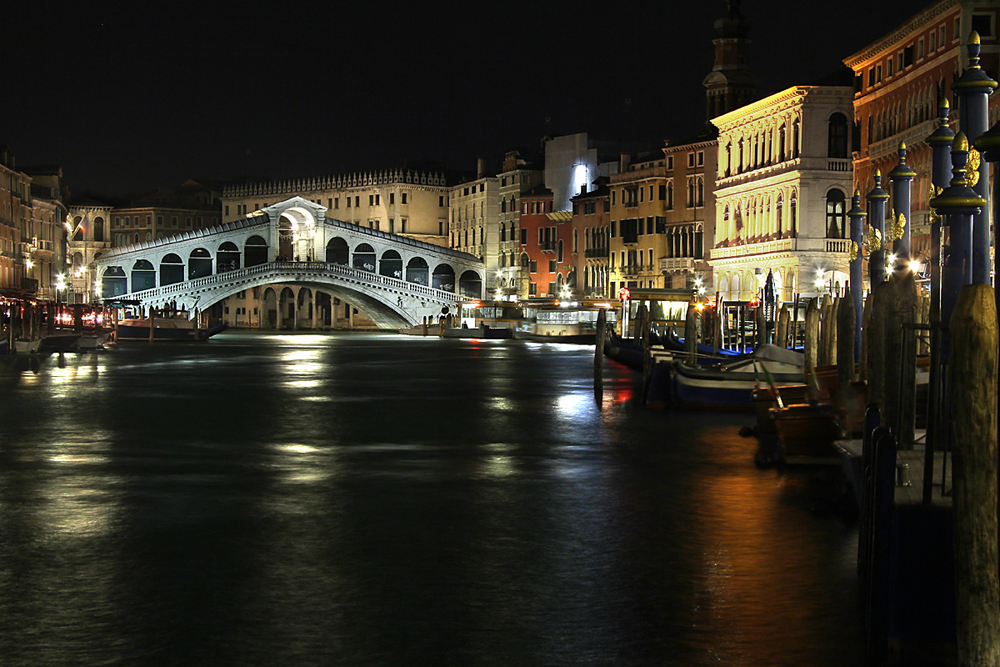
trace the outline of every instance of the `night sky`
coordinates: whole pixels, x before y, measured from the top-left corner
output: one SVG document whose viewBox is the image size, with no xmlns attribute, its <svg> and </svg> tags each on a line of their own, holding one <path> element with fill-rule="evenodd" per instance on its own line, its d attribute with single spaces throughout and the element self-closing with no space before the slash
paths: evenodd
<svg viewBox="0 0 1000 667">
<path fill-rule="evenodd" d="M 613 2 L 591 11 L 581 4 L 538 2 L 468 3 L 460 5 L 337 2 L 290 8 L 286 5 L 177 3 L 149 8 L 145 2 L 108 7 L 90 3 L 19 3 L 5 8 L 2 68 L 5 86 L 0 109 L 0 140 L 17 154 L 17 166 L 60 164 L 72 192 L 119 196 L 180 183 L 189 178 L 219 180 L 283 178 L 400 167 L 430 161 L 454 170 L 474 170 L 477 156 L 494 169 L 505 151 L 515 148 L 538 149 L 541 137 L 586 131 L 595 139 L 640 141 L 658 148 L 664 139 L 684 139 L 697 133 L 704 120 L 704 77 L 712 67 L 713 21 L 725 13 L 725 1 Z M 751 66 L 758 78 L 760 96 L 815 79 L 838 67 L 840 61 L 905 20 L 926 3 L 904 0 L 821 2 L 770 0 L 743 2 L 743 14 L 751 20 Z"/>
</svg>

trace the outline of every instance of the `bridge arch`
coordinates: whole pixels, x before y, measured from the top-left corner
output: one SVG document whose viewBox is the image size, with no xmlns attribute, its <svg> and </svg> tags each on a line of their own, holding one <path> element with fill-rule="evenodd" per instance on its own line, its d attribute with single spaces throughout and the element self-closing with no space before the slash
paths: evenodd
<svg viewBox="0 0 1000 667">
<path fill-rule="evenodd" d="M 216 265 L 218 273 L 240 269 L 240 251 L 236 244 L 230 241 L 226 241 L 219 246 L 216 255 Z"/>
<path fill-rule="evenodd" d="M 429 267 L 427 261 L 423 258 L 418 256 L 410 259 L 407 264 L 405 281 L 421 285 L 429 286 Z"/>
<path fill-rule="evenodd" d="M 156 287 L 156 281 L 155 270 L 151 262 L 145 259 L 137 259 L 134 263 L 132 268 L 131 275 L 132 291 L 137 292 Z"/>
<path fill-rule="evenodd" d="M 394 250 L 390 249 L 383 252 L 379 264 L 379 274 L 396 278 L 403 279 L 402 259 L 399 253 Z"/>
<path fill-rule="evenodd" d="M 207 249 L 200 247 L 193 249 L 190 253 L 188 263 L 188 279 L 194 279 L 204 277 L 212 274 L 212 256 Z"/>
<path fill-rule="evenodd" d="M 453 267 L 445 263 L 440 263 L 434 270 L 432 278 L 433 280 L 432 287 L 436 289 L 440 289 L 444 291 L 455 292 L 455 273 Z"/>
<path fill-rule="evenodd" d="M 168 253 L 161 258 L 160 263 L 160 285 L 163 286 L 183 282 L 184 278 L 184 264 L 180 256 L 174 253 Z"/>
<path fill-rule="evenodd" d="M 248 237 L 244 244 L 244 266 L 249 267 L 266 264 L 268 260 L 268 251 L 269 247 L 265 239 L 260 236 L 255 234 Z"/>
<path fill-rule="evenodd" d="M 333 238 L 327 243 L 326 254 L 326 261 L 332 263 L 343 265 L 350 265 L 350 250 L 347 241 L 343 238 L 338 236 Z"/>
<path fill-rule="evenodd" d="M 103 298 L 113 298 L 128 293 L 128 279 L 123 269 L 119 266 L 109 266 L 101 275 L 101 293 Z"/>
<path fill-rule="evenodd" d="M 477 299 L 482 298 L 482 279 L 478 272 L 472 270 L 468 270 L 462 273 L 459 282 L 459 293 L 466 297 Z"/>
<path fill-rule="evenodd" d="M 355 247 L 354 251 L 353 268 L 374 273 L 376 266 L 376 256 L 374 248 L 369 243 L 362 243 Z"/>
</svg>

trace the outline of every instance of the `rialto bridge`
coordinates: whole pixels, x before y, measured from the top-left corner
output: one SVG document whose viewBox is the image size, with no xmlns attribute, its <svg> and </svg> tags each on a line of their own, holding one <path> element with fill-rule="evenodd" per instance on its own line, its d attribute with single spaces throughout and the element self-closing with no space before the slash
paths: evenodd
<svg viewBox="0 0 1000 667">
<path fill-rule="evenodd" d="M 463 298 L 481 298 L 485 274 L 484 263 L 472 255 L 326 217 L 327 207 L 296 197 L 254 212 L 243 219 L 215 227 L 111 250 L 96 261 L 96 291 L 104 299 L 130 300 L 150 308 L 173 306 L 191 311 L 204 310 L 224 299 L 250 289 L 274 284 L 297 285 L 328 293 L 362 310 L 378 327 L 393 328 L 421 323 L 425 317 L 439 316 L 447 306 L 451 313 Z M 277 312 L 283 312 L 282 295 L 278 295 Z M 292 295 L 290 309 L 298 307 Z"/>
</svg>

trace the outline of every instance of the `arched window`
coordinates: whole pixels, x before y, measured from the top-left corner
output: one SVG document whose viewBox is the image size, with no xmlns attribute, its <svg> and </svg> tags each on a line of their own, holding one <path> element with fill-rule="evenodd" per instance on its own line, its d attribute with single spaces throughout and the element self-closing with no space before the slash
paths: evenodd
<svg viewBox="0 0 1000 667">
<path fill-rule="evenodd" d="M 786 129 L 784 124 L 781 124 L 779 131 L 779 162 L 785 161 L 786 151 Z"/>
<path fill-rule="evenodd" d="M 828 157 L 833 158 L 848 158 L 848 125 L 846 117 L 840 113 L 835 113 L 830 117 L 828 131 Z"/>
<path fill-rule="evenodd" d="M 791 154 L 792 159 L 798 158 L 799 152 L 800 124 L 797 118 L 793 123 Z"/>
<path fill-rule="evenodd" d="M 826 205 L 826 234 L 828 238 L 844 238 L 845 209 L 845 195 L 839 190 L 833 189 L 827 194 Z"/>
<path fill-rule="evenodd" d="M 789 232 L 794 238 L 796 231 L 796 226 L 797 222 L 796 217 L 797 208 L 796 197 L 796 192 L 793 190 L 790 200 L 790 209 Z"/>
<path fill-rule="evenodd" d="M 782 226 L 783 222 L 782 213 L 783 211 L 782 196 L 783 195 L 779 194 L 776 203 L 776 219 L 775 217 L 777 235 L 780 239 L 782 232 Z"/>
</svg>

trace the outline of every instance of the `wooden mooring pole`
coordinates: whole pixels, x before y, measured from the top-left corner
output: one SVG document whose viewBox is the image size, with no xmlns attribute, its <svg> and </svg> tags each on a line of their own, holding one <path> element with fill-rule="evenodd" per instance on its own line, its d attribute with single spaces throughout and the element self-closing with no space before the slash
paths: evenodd
<svg viewBox="0 0 1000 667">
<path fill-rule="evenodd" d="M 594 373 L 594 384 L 595 388 L 602 388 L 603 384 L 603 364 L 606 329 L 606 322 L 607 314 L 605 309 L 601 308 L 598 312 L 595 342 Z"/>
<path fill-rule="evenodd" d="M 1000 665 L 1000 584 L 998 580 L 997 471 L 997 392 L 998 350 L 997 315 L 992 286 L 983 284 L 962 286 L 949 326 L 951 341 L 953 487 L 957 642 L 959 665 Z"/>
</svg>

